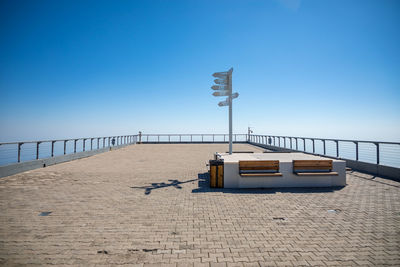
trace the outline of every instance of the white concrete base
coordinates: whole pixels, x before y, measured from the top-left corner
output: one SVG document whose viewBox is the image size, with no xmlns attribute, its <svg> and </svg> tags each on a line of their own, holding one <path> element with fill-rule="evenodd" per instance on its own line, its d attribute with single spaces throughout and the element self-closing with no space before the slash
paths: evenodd
<svg viewBox="0 0 400 267">
<path fill-rule="evenodd" d="M 265 188 L 288 187 L 321 187 L 344 186 L 346 185 L 346 162 L 342 160 L 333 160 L 333 171 L 338 173 L 338 175 L 330 176 L 299 176 L 293 173 L 292 164 L 292 160 L 330 160 L 330 159 L 302 153 L 255 153 L 241 154 L 220 154 L 220 158 L 224 160 L 224 188 Z M 279 170 L 282 176 L 256 177 L 243 177 L 239 175 L 239 160 L 279 160 L 280 163 Z"/>
</svg>

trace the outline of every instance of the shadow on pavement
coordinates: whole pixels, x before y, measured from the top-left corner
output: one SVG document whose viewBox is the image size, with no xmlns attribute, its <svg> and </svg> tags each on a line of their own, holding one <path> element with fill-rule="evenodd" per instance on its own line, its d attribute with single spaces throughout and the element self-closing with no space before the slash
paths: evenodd
<svg viewBox="0 0 400 267">
<path fill-rule="evenodd" d="M 198 188 L 192 190 L 192 193 L 199 193 L 218 192 L 234 194 L 274 194 L 278 192 L 281 193 L 331 193 L 340 190 L 344 188 L 343 186 L 333 187 L 326 187 L 304 188 L 259 188 L 249 189 L 243 188 L 239 189 L 217 188 L 211 188 L 209 184 L 209 173 L 208 172 L 204 173 L 198 173 Z"/>
<path fill-rule="evenodd" d="M 198 179 L 194 179 L 192 180 L 184 181 L 182 182 L 178 180 L 167 180 L 171 183 L 163 183 L 165 182 L 159 183 L 152 183 L 151 185 L 147 186 L 134 187 L 130 187 L 130 188 L 137 189 L 143 189 L 145 190 L 144 194 L 147 195 L 149 195 L 150 194 L 152 190 L 169 187 L 173 187 L 177 189 L 182 189 L 181 184 L 192 182 L 197 180 Z"/>
</svg>

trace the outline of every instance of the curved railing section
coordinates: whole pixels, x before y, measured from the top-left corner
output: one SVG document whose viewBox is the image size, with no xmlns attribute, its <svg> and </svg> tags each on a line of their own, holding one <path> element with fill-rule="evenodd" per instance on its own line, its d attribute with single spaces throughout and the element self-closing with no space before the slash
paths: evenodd
<svg viewBox="0 0 400 267">
<path fill-rule="evenodd" d="M 103 149 L 103 148 L 131 144 L 137 142 L 137 135 L 123 135 L 121 136 L 92 137 L 69 139 L 46 140 L 34 141 L 12 142 L 8 142 L 0 143 L 0 166 L 27 161 L 50 158 L 57 156 L 65 155 L 94 150 Z"/>
<path fill-rule="evenodd" d="M 400 142 L 371 141 L 359 140 L 333 139 L 306 137 L 283 136 L 267 135 L 249 135 L 247 140 L 251 143 L 259 144 L 282 149 L 310 153 L 322 156 L 328 156 L 334 158 L 343 159 L 391 167 L 400 168 Z"/>
</svg>

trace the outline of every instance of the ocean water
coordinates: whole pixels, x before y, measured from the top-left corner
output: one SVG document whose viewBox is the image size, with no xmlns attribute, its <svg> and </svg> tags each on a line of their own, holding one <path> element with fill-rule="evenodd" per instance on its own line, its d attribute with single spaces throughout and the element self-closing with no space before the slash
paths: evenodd
<svg viewBox="0 0 400 267">
<path fill-rule="evenodd" d="M 211 134 L 199 135 L 142 135 L 142 141 L 145 142 L 210 142 L 221 142 L 228 141 L 229 138 L 227 134 Z M 380 165 L 396 167 L 400 168 L 400 144 L 380 144 L 379 152 L 380 156 Z M 2 144 L 0 147 L 0 166 L 17 163 L 18 159 L 18 144 Z M 377 154 L 376 145 L 372 143 L 359 143 L 358 152 L 359 155 L 358 160 L 364 162 L 377 164 Z M 356 160 L 356 146 L 353 142 L 339 141 L 339 158 Z M 22 162 L 36 159 L 36 143 L 24 143 L 21 147 L 21 153 L 20 158 Z M 96 138 L 91 142 L 90 138 L 85 141 L 85 151 L 99 149 L 113 145 L 108 143 L 108 138 L 103 142 L 101 138 L 98 143 Z M 39 147 L 39 159 L 47 158 L 51 157 L 51 142 L 42 142 Z M 312 153 L 313 149 L 312 141 L 306 138 L 305 147 L 302 139 L 298 139 L 297 151 L 304 151 Z M 336 157 L 336 143 L 333 141 L 326 141 L 326 155 Z M 64 155 L 64 141 L 59 141 L 54 144 L 54 156 Z M 323 146 L 322 140 L 315 140 L 315 149 L 314 153 L 324 155 Z M 286 145 L 281 137 L 280 147 L 296 149 L 296 143 L 294 138 L 291 145 L 289 139 L 286 139 Z M 74 141 L 68 141 L 66 145 L 66 154 L 74 153 Z M 233 136 L 233 141 L 246 141 L 246 134 L 238 134 Z M 79 139 L 76 144 L 76 152 L 83 152 L 83 140 Z M 274 145 L 279 146 L 277 137 Z M 265 137 L 262 142 L 265 144 Z"/>
</svg>

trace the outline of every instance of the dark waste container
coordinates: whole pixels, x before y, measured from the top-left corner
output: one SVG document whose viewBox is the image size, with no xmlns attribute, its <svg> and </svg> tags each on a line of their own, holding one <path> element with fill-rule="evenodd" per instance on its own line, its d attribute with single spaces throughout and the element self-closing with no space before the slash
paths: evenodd
<svg viewBox="0 0 400 267">
<path fill-rule="evenodd" d="M 224 186 L 224 181 L 223 183 L 224 175 L 224 164 L 223 160 L 211 160 L 209 161 L 210 171 L 210 187 L 213 188 L 223 188 Z"/>
</svg>

